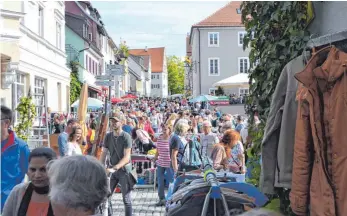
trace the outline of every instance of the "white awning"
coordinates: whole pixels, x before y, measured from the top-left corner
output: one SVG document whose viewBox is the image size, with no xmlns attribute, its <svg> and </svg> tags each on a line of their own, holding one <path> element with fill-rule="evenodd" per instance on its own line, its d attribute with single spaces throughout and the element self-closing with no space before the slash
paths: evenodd
<svg viewBox="0 0 347 216">
<path fill-rule="evenodd" d="M 231 76 L 218 82 L 213 84 L 213 87 L 217 87 L 232 88 L 236 88 L 249 87 L 249 74 L 247 73 L 240 73 L 236 75 Z"/>
</svg>

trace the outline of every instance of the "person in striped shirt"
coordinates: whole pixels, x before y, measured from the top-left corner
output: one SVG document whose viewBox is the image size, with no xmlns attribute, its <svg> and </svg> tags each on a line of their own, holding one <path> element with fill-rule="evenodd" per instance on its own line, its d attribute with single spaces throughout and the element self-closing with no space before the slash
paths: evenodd
<svg viewBox="0 0 347 216">
<path fill-rule="evenodd" d="M 169 124 L 165 125 L 161 123 L 162 132 L 157 141 L 157 152 L 155 156 L 154 161 L 156 161 L 157 168 L 158 184 L 158 190 L 159 202 L 155 205 L 158 206 L 164 206 L 166 202 L 165 198 L 164 187 L 164 174 L 166 171 L 167 175 L 167 180 L 172 183 L 173 179 L 174 172 L 171 166 L 170 149 L 169 142 L 172 131 L 172 126 Z"/>
</svg>

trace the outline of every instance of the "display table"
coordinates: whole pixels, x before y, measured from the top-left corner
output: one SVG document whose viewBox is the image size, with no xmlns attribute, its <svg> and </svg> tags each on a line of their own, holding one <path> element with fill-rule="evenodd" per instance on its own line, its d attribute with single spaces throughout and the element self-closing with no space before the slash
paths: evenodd
<svg viewBox="0 0 347 216">
<path fill-rule="evenodd" d="M 142 167 L 142 172 L 139 174 L 137 174 L 141 177 L 143 177 L 145 176 L 145 172 L 144 165 L 147 164 L 147 170 L 149 170 L 153 171 L 154 174 L 153 185 L 139 184 L 136 185 L 135 188 L 146 188 L 153 187 L 155 190 L 156 184 L 156 169 L 152 160 L 154 157 L 154 155 L 133 154 L 132 154 L 131 155 L 131 160 L 134 168 L 135 166 L 136 168 L 141 165 Z"/>
</svg>

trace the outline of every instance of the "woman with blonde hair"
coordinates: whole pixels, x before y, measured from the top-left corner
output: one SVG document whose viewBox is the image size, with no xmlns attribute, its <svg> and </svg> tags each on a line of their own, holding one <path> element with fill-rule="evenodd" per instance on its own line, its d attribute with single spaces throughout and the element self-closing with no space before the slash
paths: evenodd
<svg viewBox="0 0 347 216">
<path fill-rule="evenodd" d="M 72 127 L 72 130 L 70 134 L 69 134 L 67 146 L 67 151 L 66 156 L 78 155 L 82 155 L 82 151 L 79 144 L 82 138 L 82 127 L 79 125 L 75 125 L 77 126 Z"/>
<path fill-rule="evenodd" d="M 179 168 L 179 164 L 189 161 L 189 155 L 190 154 L 186 153 L 190 149 L 185 147 L 188 143 L 188 142 L 185 137 L 189 129 L 189 125 L 184 121 L 178 121 L 176 124 L 174 135 L 171 137 L 170 142 L 170 149 L 171 161 L 174 172 L 176 173 L 180 167 Z M 186 152 L 185 151 L 184 149 L 186 149 Z"/>
</svg>

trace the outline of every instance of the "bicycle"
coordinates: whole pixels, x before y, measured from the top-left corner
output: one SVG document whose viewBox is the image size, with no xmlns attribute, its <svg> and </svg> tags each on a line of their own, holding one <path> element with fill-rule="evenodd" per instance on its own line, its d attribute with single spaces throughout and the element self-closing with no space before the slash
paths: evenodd
<svg viewBox="0 0 347 216">
<path fill-rule="evenodd" d="M 99 207 L 99 212 L 104 216 L 111 216 L 113 215 L 112 200 L 112 196 L 114 192 L 115 191 L 111 191 L 111 193 L 107 198 L 105 202 Z M 111 178 L 112 174 L 117 171 L 113 169 L 108 169 L 109 173 L 107 174 L 108 180 L 108 184 L 110 188 Z"/>
</svg>

